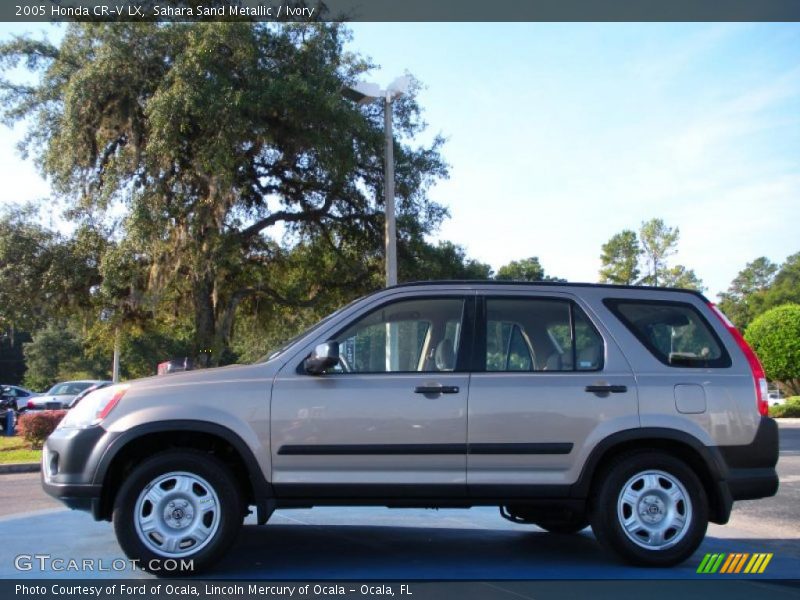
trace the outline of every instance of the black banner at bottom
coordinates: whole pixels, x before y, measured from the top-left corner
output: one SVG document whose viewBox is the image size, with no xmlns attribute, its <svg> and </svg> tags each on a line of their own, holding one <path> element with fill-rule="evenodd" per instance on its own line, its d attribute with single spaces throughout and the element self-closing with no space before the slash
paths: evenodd
<svg viewBox="0 0 800 600">
<path fill-rule="evenodd" d="M 323 599 L 370 600 L 384 598 L 415 600 L 432 600 L 455 598 L 459 600 L 497 600 L 566 598 L 609 599 L 634 598 L 707 599 L 715 596 L 729 600 L 763 598 L 800 598 L 800 581 L 740 580 L 677 581 L 673 580 L 577 581 L 459 581 L 447 582 L 415 581 L 407 582 L 391 581 L 382 583 L 349 581 L 312 582 L 270 581 L 157 580 L 28 580 L 0 580 L 0 597 L 4 600 L 14 599 L 59 600 L 84 600 L 94 598 L 104 600 L 150 599 L 155 600 L 292 600 Z"/>
</svg>

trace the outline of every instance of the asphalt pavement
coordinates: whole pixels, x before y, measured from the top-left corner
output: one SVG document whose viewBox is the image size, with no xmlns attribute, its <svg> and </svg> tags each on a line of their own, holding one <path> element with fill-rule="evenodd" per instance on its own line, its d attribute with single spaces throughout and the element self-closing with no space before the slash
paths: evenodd
<svg viewBox="0 0 800 600">
<path fill-rule="evenodd" d="M 514 525 L 501 518 L 496 508 L 428 510 L 366 507 L 335 507 L 277 511 L 266 526 L 247 525 L 224 561 L 205 578 L 305 580 L 508 580 L 706 579 L 710 576 L 695 573 L 705 553 L 774 553 L 764 575 L 715 575 L 728 578 L 797 579 L 800 572 L 800 420 L 781 423 L 780 491 L 774 498 L 736 503 L 730 523 L 726 526 L 710 525 L 706 539 L 696 554 L 682 565 L 669 569 L 642 569 L 621 564 L 597 544 L 589 528 L 576 535 L 552 535 L 531 526 Z M 87 513 L 66 510 L 40 490 L 38 474 L 0 475 L 0 578 L 81 578 L 85 573 L 46 568 L 40 569 L 34 558 L 30 571 L 18 571 L 20 556 L 47 555 L 51 558 L 89 558 L 105 565 L 107 570 L 92 573 L 93 578 L 149 578 L 149 574 L 128 568 L 116 569 L 124 557 L 117 544 L 110 523 L 93 521 Z"/>
</svg>

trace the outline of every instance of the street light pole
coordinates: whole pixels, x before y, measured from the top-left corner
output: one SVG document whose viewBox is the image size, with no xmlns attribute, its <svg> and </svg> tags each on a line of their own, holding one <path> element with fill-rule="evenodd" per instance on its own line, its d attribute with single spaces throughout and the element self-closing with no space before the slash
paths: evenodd
<svg viewBox="0 0 800 600">
<path fill-rule="evenodd" d="M 394 99 L 407 92 L 411 82 L 408 76 L 403 76 L 395 79 L 384 91 L 377 84 L 361 82 L 352 87 L 347 87 L 341 91 L 344 96 L 360 104 L 382 99 L 384 110 L 385 160 L 384 182 L 385 202 L 385 259 L 386 283 L 387 287 L 398 284 L 396 219 L 395 202 L 395 191 L 393 145 L 392 104 Z"/>
<path fill-rule="evenodd" d="M 385 245 L 386 267 L 386 286 L 389 287 L 398 284 L 397 261 L 397 240 L 396 231 L 395 196 L 392 118 L 392 96 L 387 92 L 384 101 L 385 154 Z"/>
<path fill-rule="evenodd" d="M 112 368 L 112 379 L 113 383 L 118 383 L 120 378 L 120 336 L 119 325 L 115 329 L 114 350 Z"/>
</svg>

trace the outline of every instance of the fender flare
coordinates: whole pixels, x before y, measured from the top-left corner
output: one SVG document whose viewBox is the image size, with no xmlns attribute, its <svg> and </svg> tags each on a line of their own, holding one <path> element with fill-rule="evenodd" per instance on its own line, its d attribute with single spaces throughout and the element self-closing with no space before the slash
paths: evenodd
<svg viewBox="0 0 800 600">
<path fill-rule="evenodd" d="M 237 433 L 222 425 L 201 420 L 181 419 L 172 419 L 145 423 L 131 428 L 117 435 L 107 431 L 109 442 L 103 450 L 95 471 L 93 480 L 94 484 L 103 484 L 108 474 L 109 468 L 121 450 L 145 435 L 178 431 L 183 432 L 195 432 L 213 435 L 224 440 L 234 448 L 244 463 L 253 492 L 258 513 L 257 518 L 259 524 L 265 524 L 275 507 L 274 495 L 271 483 L 267 481 L 251 449 Z"/>
<path fill-rule="evenodd" d="M 605 438 L 593 448 L 584 464 L 578 479 L 571 488 L 571 496 L 587 499 L 590 495 L 592 482 L 602 460 L 620 446 L 640 442 L 642 447 L 657 446 L 659 442 L 678 443 L 692 451 L 699 457 L 712 479 L 705 482 L 714 494 L 709 500 L 711 512 L 714 517 L 713 521 L 723 524 L 727 522 L 732 508 L 733 500 L 727 482 L 728 468 L 719 448 L 715 446 L 707 446 L 695 437 L 684 431 L 669 428 L 646 427 L 620 431 Z"/>
</svg>

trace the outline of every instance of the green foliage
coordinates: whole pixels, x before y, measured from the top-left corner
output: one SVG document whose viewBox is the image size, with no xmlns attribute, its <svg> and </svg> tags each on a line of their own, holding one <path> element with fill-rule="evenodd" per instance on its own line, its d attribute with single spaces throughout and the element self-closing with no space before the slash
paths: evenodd
<svg viewBox="0 0 800 600">
<path fill-rule="evenodd" d="M 800 394 L 800 305 L 788 304 L 768 310 L 758 317 L 749 325 L 745 333 L 745 338 L 759 358 L 768 378 L 779 383 L 792 394 Z"/>
<path fill-rule="evenodd" d="M 557 277 L 546 275 L 544 267 L 540 263 L 538 257 L 531 257 L 517 261 L 513 261 L 499 268 L 495 277 L 496 280 L 518 281 L 566 281 Z"/>
<path fill-rule="evenodd" d="M 490 279 L 492 272 L 490 265 L 467 258 L 464 248 L 448 241 L 440 241 L 436 246 L 418 238 L 400 246 L 399 267 L 399 280 L 404 281 L 437 280 L 481 280 Z"/>
<path fill-rule="evenodd" d="M 19 385 L 22 381 L 25 370 L 25 365 L 23 351 L 23 344 L 31 339 L 29 332 L 17 331 L 11 326 L 3 327 L 0 323 L 0 382 L 6 384 Z"/>
<path fill-rule="evenodd" d="M 719 307 L 740 330 L 744 330 L 754 318 L 764 310 L 767 293 L 773 282 L 778 266 L 765 257 L 760 257 L 746 265 L 744 269 L 740 271 L 729 287 L 727 292 L 719 294 Z"/>
<path fill-rule="evenodd" d="M 800 418 L 800 396 L 794 396 L 786 399 L 783 404 L 775 405 L 769 407 L 769 415 L 774 418 Z"/>
<path fill-rule="evenodd" d="M 675 253 L 680 233 L 679 228 L 672 228 L 667 226 L 662 219 L 655 218 L 641 224 L 640 235 L 643 253 L 645 256 L 646 274 L 642 279 L 642 283 L 655 286 L 664 285 L 665 273 L 667 269 L 666 258 Z"/>
<path fill-rule="evenodd" d="M 629 285 L 633 285 L 639 278 L 640 271 L 639 266 L 639 261 L 643 251 L 639 245 L 639 241 L 635 232 L 630 230 L 624 230 L 614 236 L 602 246 L 601 260 L 603 265 L 600 272 L 600 282 L 605 283 Z"/>
<path fill-rule="evenodd" d="M 0 464 L 39 463 L 41 460 L 41 450 L 30 450 L 30 444 L 26 443 L 21 437 L 15 435 L 10 437 L 0 437 Z"/>
<path fill-rule="evenodd" d="M 91 291 L 100 281 L 98 264 L 106 243 L 103 234 L 88 225 L 79 225 L 70 238 L 66 238 L 45 228 L 38 222 L 36 211 L 31 207 L 13 207 L 5 209 L 0 217 L 0 313 L 5 328 L 31 331 L 44 325 L 49 319 L 72 317 L 80 321 L 90 318 L 95 312 Z"/>
<path fill-rule="evenodd" d="M 30 411 L 21 415 L 17 424 L 17 429 L 20 436 L 29 444 L 32 449 L 41 449 L 48 436 L 54 431 L 58 424 L 66 414 L 66 410 L 43 410 L 39 411 Z"/>
<path fill-rule="evenodd" d="M 757 258 L 745 267 L 732 282 L 727 292 L 719 294 L 721 309 L 739 329 L 744 330 L 758 316 L 772 308 L 786 304 L 800 304 L 800 252 L 788 257 L 785 263 L 779 267 L 764 257 Z"/>
<path fill-rule="evenodd" d="M 662 273 L 661 285 L 665 287 L 669 287 L 689 289 L 693 289 L 701 291 L 704 289 L 702 282 L 692 269 L 688 269 L 682 265 L 676 265 L 667 269 Z"/>
<path fill-rule="evenodd" d="M 343 50 L 349 33 L 336 23 L 286 24 L 216 22 L 212 23 L 72 23 L 59 46 L 22 37 L 0 46 L 0 62 L 7 71 L 22 62 L 40 77 L 32 86 L 4 82 L 2 99 L 6 121 L 31 124 L 25 144 L 76 223 L 110 223 L 109 213 L 121 214 L 108 255 L 97 261 L 104 283 L 90 299 L 92 308 L 111 311 L 110 321 L 127 332 L 163 311 L 192 318 L 192 352 L 210 348 L 214 365 L 228 359 L 238 313 L 260 303 L 278 304 L 290 310 L 331 303 L 349 291 L 369 288 L 380 269 L 383 221 L 383 116 L 380 104 L 355 105 L 340 94 L 372 67 L 357 55 Z M 423 128 L 414 84 L 412 92 L 393 102 L 398 222 L 401 237 L 431 233 L 447 213 L 426 195 L 431 183 L 448 174 L 439 152 L 444 140 L 437 138 L 428 147 L 413 147 L 404 142 Z M 273 232 L 277 225 L 284 234 L 279 241 Z"/>
<path fill-rule="evenodd" d="M 772 283 L 768 289 L 764 299 L 764 308 L 769 308 L 778 306 L 788 303 L 800 304 L 800 252 L 789 256 L 780 268 Z"/>
<path fill-rule="evenodd" d="M 675 287 L 704 291 L 703 283 L 693 270 L 683 265 L 669 265 L 668 258 L 676 252 L 680 233 L 679 228 L 668 227 L 662 219 L 655 218 L 641 224 L 638 239 L 635 231 L 625 230 L 616 234 L 602 246 L 600 282 L 630 285 L 646 285 L 660 287 Z"/>
<path fill-rule="evenodd" d="M 31 342 L 24 345 L 24 350 L 27 366 L 24 382 L 28 388 L 44 391 L 59 381 L 73 379 L 109 377 L 110 361 L 104 362 L 86 357 L 82 341 L 67 327 L 53 323 L 35 333 Z"/>
</svg>

